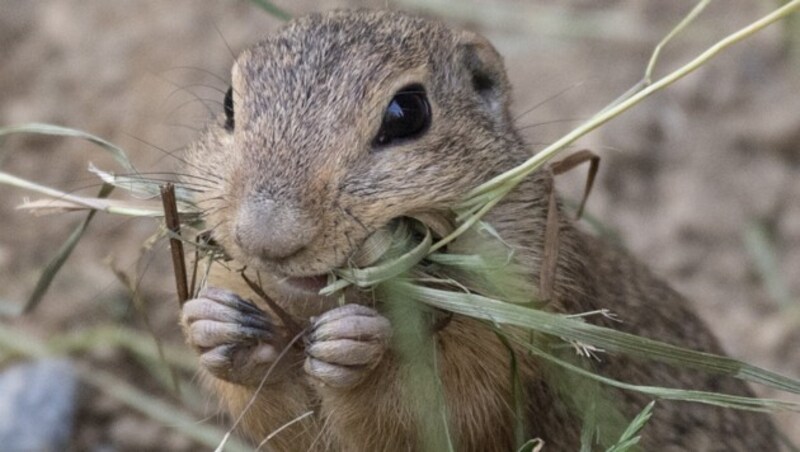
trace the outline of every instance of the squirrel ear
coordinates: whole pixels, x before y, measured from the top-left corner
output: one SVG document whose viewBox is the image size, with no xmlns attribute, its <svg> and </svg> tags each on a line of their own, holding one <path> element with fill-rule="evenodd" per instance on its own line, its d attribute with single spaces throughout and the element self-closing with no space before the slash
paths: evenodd
<svg viewBox="0 0 800 452">
<path fill-rule="evenodd" d="M 488 40 L 479 34 L 472 32 L 463 32 L 459 39 L 459 48 L 462 60 L 470 75 L 472 87 L 481 98 L 492 115 L 498 118 L 507 119 L 507 98 L 510 89 L 503 63 L 503 59 Z"/>
</svg>

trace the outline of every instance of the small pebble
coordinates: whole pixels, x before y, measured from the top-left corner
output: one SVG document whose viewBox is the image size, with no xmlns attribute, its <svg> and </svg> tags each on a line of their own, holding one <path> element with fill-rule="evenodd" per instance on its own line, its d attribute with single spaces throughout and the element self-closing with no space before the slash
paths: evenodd
<svg viewBox="0 0 800 452">
<path fill-rule="evenodd" d="M 15 365 L 0 372 L 0 444 L 3 451 L 12 452 L 21 451 L 60 451 L 66 449 L 72 434 L 77 404 L 78 379 L 70 361 L 48 359 L 29 363 Z"/>
</svg>

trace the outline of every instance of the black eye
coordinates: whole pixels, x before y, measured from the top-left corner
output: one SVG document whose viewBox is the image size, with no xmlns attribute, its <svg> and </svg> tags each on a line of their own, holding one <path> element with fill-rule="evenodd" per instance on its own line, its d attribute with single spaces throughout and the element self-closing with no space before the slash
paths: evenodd
<svg viewBox="0 0 800 452">
<path fill-rule="evenodd" d="M 386 146 L 396 141 L 414 138 L 423 134 L 429 126 L 431 121 L 431 109 L 423 85 L 413 84 L 402 89 L 396 93 L 384 113 L 380 129 L 374 140 L 374 146 Z"/>
<path fill-rule="evenodd" d="M 224 101 L 224 112 L 226 117 L 224 127 L 229 132 L 233 131 L 235 125 L 234 118 L 234 112 L 232 92 L 232 88 L 229 87 L 225 94 Z"/>
</svg>

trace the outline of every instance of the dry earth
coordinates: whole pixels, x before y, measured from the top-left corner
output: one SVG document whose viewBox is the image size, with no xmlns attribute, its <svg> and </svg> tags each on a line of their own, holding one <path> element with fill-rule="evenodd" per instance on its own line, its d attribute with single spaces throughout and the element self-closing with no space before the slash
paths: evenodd
<svg viewBox="0 0 800 452">
<path fill-rule="evenodd" d="M 603 156 L 600 178 L 588 208 L 625 246 L 690 298 L 732 355 L 791 376 L 800 376 L 800 153 L 800 48 L 788 45 L 800 34 L 799 20 L 792 30 L 777 26 L 743 43 L 684 80 L 579 143 Z M 281 23 L 247 2 L 144 1 L 140 2 L 0 0 L 0 126 L 39 120 L 91 131 L 126 148 L 139 168 L 151 171 L 175 171 L 175 161 L 163 153 L 187 144 L 208 116 L 207 107 L 218 110 L 234 54 Z M 539 148 L 569 130 L 578 118 L 586 118 L 638 81 L 654 45 L 694 2 L 622 1 L 506 1 L 492 0 L 448 8 L 445 20 L 485 32 L 504 54 L 515 88 L 515 110 L 523 114 L 518 119 L 533 147 Z M 142 316 L 131 306 L 129 292 L 113 275 L 110 264 L 133 274 L 141 243 L 156 230 L 153 221 L 98 218 L 35 314 L 19 319 L 4 318 L 4 326 L 40 339 L 103 325 L 142 325 Z M 4 311 L 26 299 L 42 266 L 77 222 L 78 216 L 35 217 L 13 210 L 28 194 L 2 186 L 0 194 L 0 297 Z M 88 161 L 112 170 L 114 164 L 100 152 L 77 140 L 21 136 L 8 138 L 0 147 L 1 170 L 65 189 L 97 191 L 97 184 L 86 170 Z M 192 442 L 95 391 L 87 389 L 74 442 L 75 450 L 192 450 Z M 657 69 L 661 73 L 693 55 L 716 38 L 765 13 L 772 2 L 736 1 L 714 3 L 698 24 L 667 49 Z M 180 343 L 168 258 L 161 242 L 142 260 L 140 286 L 157 336 L 167 343 Z M 123 351 L 99 342 L 77 356 L 175 404 L 175 399 Z M 767 287 L 744 237 L 758 226 L 766 231 L 775 249 L 776 277 L 790 293 L 785 305 Z M 293 15 L 338 6 L 361 5 L 413 9 L 442 17 L 441 1 L 399 0 L 384 2 L 281 2 Z M 783 414 L 778 419 L 786 432 L 800 443 L 800 418 Z M 577 198 L 583 176 L 572 174 L 559 182 L 569 197 Z"/>
</svg>

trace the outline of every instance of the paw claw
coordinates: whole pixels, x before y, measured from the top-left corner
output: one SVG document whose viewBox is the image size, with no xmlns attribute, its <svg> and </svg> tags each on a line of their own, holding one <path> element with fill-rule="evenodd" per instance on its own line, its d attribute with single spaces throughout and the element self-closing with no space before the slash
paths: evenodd
<svg viewBox="0 0 800 452">
<path fill-rule="evenodd" d="M 260 383 L 266 370 L 271 367 L 285 345 L 268 315 L 252 303 L 241 298 L 229 291 L 213 288 L 206 288 L 198 298 L 187 301 L 183 306 L 181 317 L 188 343 L 200 353 L 200 364 L 214 376 L 235 383 L 251 385 Z"/>
</svg>

